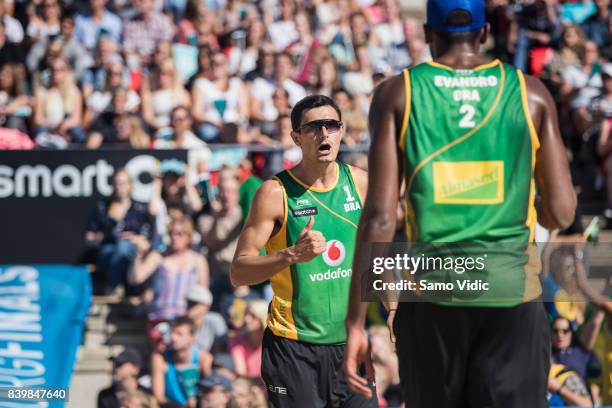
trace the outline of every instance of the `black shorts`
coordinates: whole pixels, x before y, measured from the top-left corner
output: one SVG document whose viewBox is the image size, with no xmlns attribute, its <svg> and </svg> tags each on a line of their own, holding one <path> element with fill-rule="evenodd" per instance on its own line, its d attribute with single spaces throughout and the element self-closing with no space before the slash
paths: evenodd
<svg viewBox="0 0 612 408">
<path fill-rule="evenodd" d="M 399 360 L 402 395 L 407 407 L 414 408 L 472 408 L 534 408 L 547 407 L 547 389 L 551 345 L 549 324 L 542 302 L 531 302 L 510 308 L 449 307 L 430 303 L 400 303 L 394 322 L 394 329 Z"/>
<path fill-rule="evenodd" d="M 342 368 L 344 345 L 316 345 L 288 339 L 274 335 L 270 330 L 266 329 L 263 340 L 262 365 L 262 377 L 266 385 L 270 406 L 274 407 L 305 408 L 341 407 L 345 408 L 364 407 L 378 407 L 375 389 L 372 384 L 373 396 L 369 401 L 351 392 L 345 380 Z"/>
</svg>

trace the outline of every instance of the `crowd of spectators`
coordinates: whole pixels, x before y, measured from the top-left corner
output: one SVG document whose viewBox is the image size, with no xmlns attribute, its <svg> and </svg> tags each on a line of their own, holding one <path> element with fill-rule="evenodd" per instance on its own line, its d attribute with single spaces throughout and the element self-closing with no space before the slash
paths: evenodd
<svg viewBox="0 0 612 408">
<path fill-rule="evenodd" d="M 264 177 L 300 161 L 300 151 L 291 140 L 290 108 L 306 94 L 319 93 L 332 97 L 341 109 L 346 131 L 343 145 L 361 152 L 368 147 L 367 117 L 372 91 L 379 82 L 403 69 L 431 59 L 419 21 L 401 10 L 397 0 L 0 0 L 0 149 L 100 149 L 190 149 L 188 164 L 175 160 L 162 161 L 149 204 L 131 199 L 132 183 L 126 170 L 114 174 L 114 195 L 97 206 L 88 225 L 87 240 L 98 250 L 94 263 L 105 278 L 103 292 L 114 293 L 119 289 L 143 300 L 153 352 L 151 362 L 132 350 L 115 358 L 113 387 L 100 396 L 100 406 L 186 406 L 231 407 L 265 406 L 265 394 L 259 379 L 259 354 L 269 290 L 268 286 L 232 288 L 227 271 L 252 196 Z M 487 11 L 492 30 L 486 52 L 541 78 L 553 94 L 559 110 L 562 132 L 580 193 L 603 198 L 604 216 L 612 226 L 612 12 L 609 0 L 487 0 Z M 376 358 L 380 400 L 392 406 L 398 397 L 394 355 L 385 330 L 373 327 L 370 336 L 378 343 Z M 281 155 L 254 155 L 236 168 L 224 168 L 211 174 L 209 164 L 219 143 L 281 150 Z M 553 321 L 559 362 L 567 344 L 565 319 Z M 140 368 L 150 373 L 152 381 L 146 389 L 135 380 Z M 573 404 L 585 403 L 583 389 L 574 386 Z M 363 166 L 363 156 L 350 154 L 344 157 Z M 587 386 L 584 367 L 574 368 Z M 562 387 L 554 381 L 549 385 L 552 393 Z"/>
</svg>

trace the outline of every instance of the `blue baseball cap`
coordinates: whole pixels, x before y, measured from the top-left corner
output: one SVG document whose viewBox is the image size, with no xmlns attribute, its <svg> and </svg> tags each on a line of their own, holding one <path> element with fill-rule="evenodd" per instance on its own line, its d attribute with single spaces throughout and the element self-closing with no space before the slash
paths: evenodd
<svg viewBox="0 0 612 408">
<path fill-rule="evenodd" d="M 484 0 L 428 0 L 427 7 L 427 26 L 436 31 L 441 32 L 468 32 L 475 31 L 482 28 L 486 24 L 485 11 L 485 4 Z M 471 20 L 470 24 L 460 25 L 448 25 L 448 15 L 455 10 L 463 10 L 470 14 Z"/>
</svg>

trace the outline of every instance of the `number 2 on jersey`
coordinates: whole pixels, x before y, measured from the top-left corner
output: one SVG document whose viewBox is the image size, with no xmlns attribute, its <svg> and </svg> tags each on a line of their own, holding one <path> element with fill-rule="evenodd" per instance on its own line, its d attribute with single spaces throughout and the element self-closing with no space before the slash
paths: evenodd
<svg viewBox="0 0 612 408">
<path fill-rule="evenodd" d="M 474 128 L 476 124 L 473 119 L 475 115 L 476 111 L 473 105 L 465 104 L 460 107 L 459 112 L 464 115 L 459 124 L 459 128 Z"/>
</svg>

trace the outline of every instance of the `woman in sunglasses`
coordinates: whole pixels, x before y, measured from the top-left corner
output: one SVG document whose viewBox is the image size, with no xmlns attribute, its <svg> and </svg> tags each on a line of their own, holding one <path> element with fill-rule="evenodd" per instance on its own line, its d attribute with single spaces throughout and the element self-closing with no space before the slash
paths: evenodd
<svg viewBox="0 0 612 408">
<path fill-rule="evenodd" d="M 235 286 L 250 285 L 270 280 L 274 293 L 268 314 L 268 324 L 263 338 L 261 374 L 266 384 L 271 407 L 303 407 L 324 406 L 363 407 L 378 406 L 375 395 L 369 399 L 353 394 L 348 388 L 341 369 L 346 333 L 344 321 L 347 312 L 349 289 L 357 226 L 367 186 L 366 171 L 352 168 L 336 159 L 344 132 L 340 109 L 332 99 L 319 94 L 304 98 L 296 104 L 291 114 L 291 137 L 302 153 L 302 160 L 294 167 L 278 174 L 261 186 L 252 203 L 250 213 L 238 242 L 229 277 Z M 259 257 L 259 250 L 265 247 L 267 255 Z"/>
<path fill-rule="evenodd" d="M 580 377 L 583 383 L 587 384 L 587 380 L 595 378 L 599 376 L 601 372 L 601 364 L 594 352 L 592 351 L 603 320 L 605 316 L 603 312 L 597 311 L 592 314 L 590 319 L 584 324 L 580 339 L 573 329 L 570 321 L 566 318 L 560 316 L 554 319 L 551 327 L 552 345 L 552 351 L 551 356 L 553 364 L 561 364 L 571 370 L 575 371 Z M 549 391 L 558 393 L 563 397 L 563 390 L 560 383 L 557 388 L 549 383 Z"/>
</svg>

